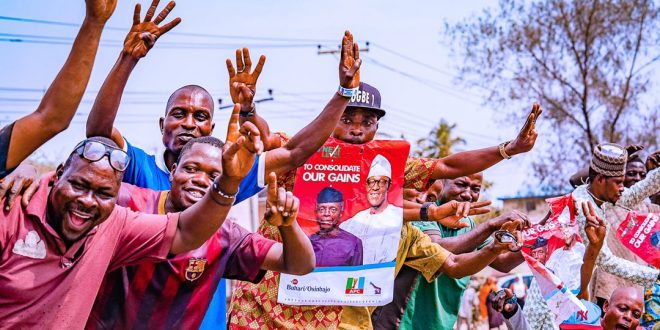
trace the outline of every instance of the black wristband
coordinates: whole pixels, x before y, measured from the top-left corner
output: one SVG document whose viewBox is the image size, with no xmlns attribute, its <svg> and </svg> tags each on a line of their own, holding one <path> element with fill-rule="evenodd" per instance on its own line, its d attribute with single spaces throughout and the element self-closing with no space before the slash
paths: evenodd
<svg viewBox="0 0 660 330">
<path fill-rule="evenodd" d="M 242 109 L 239 113 L 239 116 L 245 118 L 249 117 L 254 116 L 254 114 L 256 107 L 255 103 L 253 103 L 252 102 L 251 107 L 248 111 L 242 111 Z"/>
<path fill-rule="evenodd" d="M 420 220 L 425 221 L 429 221 L 428 212 L 428 208 L 435 203 L 429 202 L 425 202 L 420 209 Z"/>
</svg>

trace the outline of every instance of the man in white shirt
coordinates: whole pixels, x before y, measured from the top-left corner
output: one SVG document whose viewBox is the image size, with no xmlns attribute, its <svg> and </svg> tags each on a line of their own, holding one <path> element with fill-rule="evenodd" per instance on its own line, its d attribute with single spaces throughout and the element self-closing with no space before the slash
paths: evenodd
<svg viewBox="0 0 660 330">
<path fill-rule="evenodd" d="M 403 209 L 399 207 L 389 204 L 387 196 L 391 183 L 391 164 L 383 155 L 377 155 L 372 162 L 367 180 L 367 199 L 370 205 L 368 209 L 359 212 L 341 224 L 340 228 L 351 233 L 361 239 L 363 244 L 363 264 L 374 264 L 395 261 L 403 218 Z"/>
</svg>

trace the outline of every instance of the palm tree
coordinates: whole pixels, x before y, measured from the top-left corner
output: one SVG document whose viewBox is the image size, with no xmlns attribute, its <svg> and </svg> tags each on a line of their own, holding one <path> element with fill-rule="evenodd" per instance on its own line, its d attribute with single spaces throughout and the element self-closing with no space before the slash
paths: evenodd
<svg viewBox="0 0 660 330">
<path fill-rule="evenodd" d="M 417 140 L 418 149 L 414 151 L 414 155 L 418 157 L 437 158 L 445 157 L 451 154 L 454 147 L 460 145 L 465 144 L 465 140 L 460 137 L 452 137 L 452 130 L 456 128 L 457 124 L 448 124 L 443 118 L 440 123 L 431 130 L 429 136 Z"/>
</svg>

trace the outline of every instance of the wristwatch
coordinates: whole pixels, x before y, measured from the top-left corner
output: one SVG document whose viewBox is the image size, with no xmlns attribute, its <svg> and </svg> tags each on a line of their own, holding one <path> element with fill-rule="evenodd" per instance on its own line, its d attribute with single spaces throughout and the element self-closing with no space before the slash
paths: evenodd
<svg viewBox="0 0 660 330">
<path fill-rule="evenodd" d="M 420 220 L 425 221 L 429 221 L 428 212 L 428 208 L 435 203 L 430 202 L 426 202 L 424 203 L 423 203 L 421 208 L 420 209 Z"/>
<path fill-rule="evenodd" d="M 256 104 L 254 103 L 252 103 L 250 109 L 247 111 L 242 111 L 242 109 L 239 113 L 239 116 L 245 118 L 249 117 L 254 116 L 254 112 L 256 108 Z"/>
</svg>

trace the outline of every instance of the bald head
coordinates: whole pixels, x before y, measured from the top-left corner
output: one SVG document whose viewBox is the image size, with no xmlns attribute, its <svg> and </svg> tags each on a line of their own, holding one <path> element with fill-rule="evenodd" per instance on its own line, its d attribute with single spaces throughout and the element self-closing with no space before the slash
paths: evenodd
<svg viewBox="0 0 660 330">
<path fill-rule="evenodd" d="M 623 287 L 615 290 L 612 294 L 609 301 L 604 303 L 603 310 L 605 315 L 601 321 L 601 324 L 604 330 L 617 329 L 636 329 L 639 323 L 643 310 L 643 296 L 640 290 L 632 287 Z"/>
<path fill-rule="evenodd" d="M 213 98 L 209 92 L 204 88 L 198 85 L 186 85 L 174 91 L 170 96 L 167 103 L 165 113 L 168 113 L 172 107 L 175 101 L 180 94 L 192 95 L 196 95 L 198 99 L 204 103 L 208 103 L 209 107 L 208 108 L 212 110 L 214 106 Z M 211 116 L 213 113 L 211 110 Z"/>
<path fill-rule="evenodd" d="M 440 200 L 444 203 L 454 200 L 461 202 L 475 202 L 479 199 L 482 186 L 483 174 L 480 172 L 467 176 L 459 177 L 455 179 L 444 180 Z"/>
<path fill-rule="evenodd" d="M 165 116 L 160 119 L 160 126 L 162 135 L 162 141 L 168 152 L 177 157 L 185 144 L 192 139 L 211 135 L 214 126 L 213 121 L 213 110 L 214 104 L 212 96 L 202 87 L 195 85 L 187 85 L 176 90 L 170 97 L 168 101 Z"/>
</svg>

